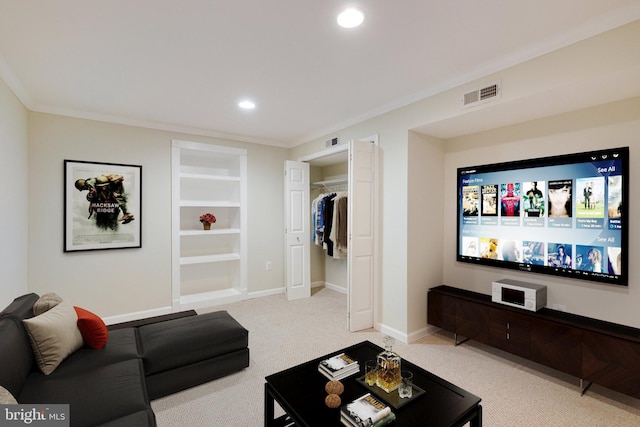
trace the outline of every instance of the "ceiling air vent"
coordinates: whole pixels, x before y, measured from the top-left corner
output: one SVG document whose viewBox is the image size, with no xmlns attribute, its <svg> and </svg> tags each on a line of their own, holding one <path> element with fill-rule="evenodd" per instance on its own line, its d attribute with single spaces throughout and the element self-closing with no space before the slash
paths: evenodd
<svg viewBox="0 0 640 427">
<path fill-rule="evenodd" d="M 462 100 L 463 108 L 467 108 L 498 99 L 501 93 L 501 86 L 500 82 L 495 82 L 487 86 L 464 94 Z"/>
<path fill-rule="evenodd" d="M 330 139 L 325 142 L 326 147 L 329 147 L 334 146 L 339 144 L 339 140 L 338 137 L 335 137 Z"/>
</svg>

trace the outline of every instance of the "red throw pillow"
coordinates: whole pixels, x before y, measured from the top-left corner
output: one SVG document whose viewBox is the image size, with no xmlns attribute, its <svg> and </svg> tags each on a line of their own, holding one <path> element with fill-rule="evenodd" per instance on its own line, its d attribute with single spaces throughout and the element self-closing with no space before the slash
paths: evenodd
<svg viewBox="0 0 640 427">
<path fill-rule="evenodd" d="M 106 345 L 108 337 L 108 331 L 106 325 L 100 317 L 89 311 L 78 307 L 74 307 L 78 317 L 77 324 L 86 345 L 91 348 L 96 349 L 101 349 Z"/>
</svg>

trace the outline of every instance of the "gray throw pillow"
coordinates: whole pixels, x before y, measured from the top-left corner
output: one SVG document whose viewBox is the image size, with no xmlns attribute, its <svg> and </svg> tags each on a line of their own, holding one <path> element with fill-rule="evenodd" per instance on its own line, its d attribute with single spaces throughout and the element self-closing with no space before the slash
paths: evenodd
<svg viewBox="0 0 640 427">
<path fill-rule="evenodd" d="M 54 293 L 48 293 L 43 295 L 34 303 L 33 307 L 33 311 L 34 317 L 44 313 L 54 307 L 58 305 L 63 299 Z"/>
</svg>

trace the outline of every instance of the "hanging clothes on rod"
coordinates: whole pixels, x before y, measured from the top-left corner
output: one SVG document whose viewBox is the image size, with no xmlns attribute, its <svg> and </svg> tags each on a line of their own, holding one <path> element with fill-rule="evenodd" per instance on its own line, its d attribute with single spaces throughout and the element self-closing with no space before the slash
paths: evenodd
<svg viewBox="0 0 640 427">
<path fill-rule="evenodd" d="M 330 238 L 334 243 L 333 257 L 337 259 L 345 259 L 347 256 L 347 244 L 348 240 L 347 235 L 347 209 L 348 201 L 346 192 L 338 192 L 333 200 L 334 204 L 333 211 L 333 220 Z"/>
<path fill-rule="evenodd" d="M 324 212 L 325 210 L 326 198 L 332 194 L 322 193 L 312 201 L 312 225 L 313 223 L 312 232 L 312 242 L 319 246 L 323 246 L 324 241 L 325 221 L 325 217 Z"/>
<path fill-rule="evenodd" d="M 325 233 L 327 216 L 325 213 L 326 209 L 327 201 L 334 197 L 336 193 L 322 193 L 317 197 L 315 198 L 312 204 L 312 211 L 314 215 L 312 219 L 314 226 L 315 234 L 314 232 L 313 240 L 316 245 L 324 247 L 325 243 L 325 237 L 328 238 L 328 234 Z"/>
<path fill-rule="evenodd" d="M 317 245 L 322 247 L 327 251 L 327 255 L 337 259 L 344 259 L 347 255 L 347 191 L 342 192 L 322 193 L 312 201 L 312 224 L 314 224 L 311 239 Z"/>
<path fill-rule="evenodd" d="M 333 219 L 334 199 L 337 193 L 333 193 L 325 198 L 324 211 L 323 213 L 324 217 L 324 235 L 323 248 L 327 251 L 327 255 L 333 257 L 334 242 L 331 238 L 331 234 L 333 227 Z"/>
</svg>

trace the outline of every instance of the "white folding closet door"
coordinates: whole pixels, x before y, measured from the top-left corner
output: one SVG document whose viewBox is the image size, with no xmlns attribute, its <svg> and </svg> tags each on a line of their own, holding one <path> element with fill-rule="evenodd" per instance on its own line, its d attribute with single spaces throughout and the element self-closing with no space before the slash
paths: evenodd
<svg viewBox="0 0 640 427">
<path fill-rule="evenodd" d="M 375 255 L 375 239 L 376 187 L 375 183 L 376 155 L 376 145 L 368 141 L 352 141 L 350 148 L 349 171 L 348 226 L 350 237 L 348 244 L 348 314 L 350 331 L 356 331 L 373 327 L 374 323 Z"/>
<path fill-rule="evenodd" d="M 286 291 L 287 299 L 292 300 L 311 296 L 310 287 L 310 238 L 311 234 L 310 227 L 310 201 L 309 164 L 304 162 L 285 161 L 285 214 L 286 252 L 285 257 L 286 279 Z"/>
</svg>

